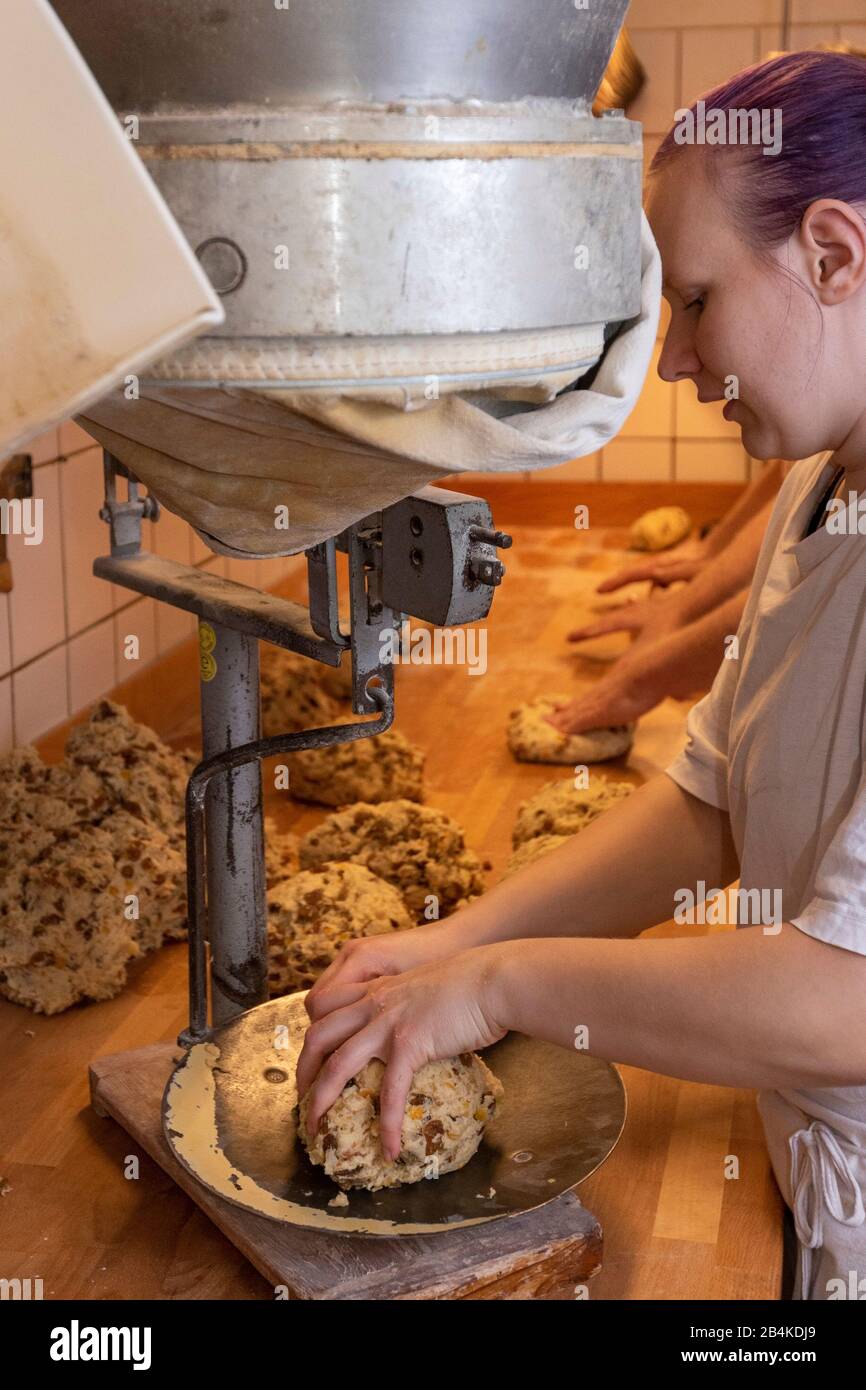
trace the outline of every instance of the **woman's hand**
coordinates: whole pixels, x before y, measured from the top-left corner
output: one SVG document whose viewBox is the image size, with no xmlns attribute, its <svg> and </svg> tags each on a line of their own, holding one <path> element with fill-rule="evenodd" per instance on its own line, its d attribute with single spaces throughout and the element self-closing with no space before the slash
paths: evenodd
<svg viewBox="0 0 866 1390">
<path fill-rule="evenodd" d="M 304 1006 L 313 1022 L 337 1007 L 332 1001 L 334 989 L 365 982 L 383 976 L 397 975 L 417 967 L 456 955 L 466 949 L 468 943 L 459 928 L 455 929 L 458 914 L 445 920 L 407 930 L 351 940 L 344 947 L 307 993 Z"/>
<path fill-rule="evenodd" d="M 387 1158 L 395 1159 L 399 1153 L 406 1100 L 415 1072 L 426 1063 L 491 1045 L 508 1031 L 496 1017 L 501 1002 L 496 998 L 497 970 L 508 945 L 498 944 L 473 949 L 402 973 L 360 982 L 335 984 L 328 990 L 328 1008 L 309 1027 L 297 1067 L 298 1095 L 311 1091 L 307 1121 L 311 1133 L 347 1083 L 370 1060 L 377 1057 L 386 1064 L 380 1095 L 380 1139 Z"/>
</svg>

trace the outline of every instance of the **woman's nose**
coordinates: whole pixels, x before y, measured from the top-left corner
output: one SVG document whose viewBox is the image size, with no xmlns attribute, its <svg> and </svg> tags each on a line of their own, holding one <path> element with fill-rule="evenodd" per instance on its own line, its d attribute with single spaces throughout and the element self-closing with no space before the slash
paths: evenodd
<svg viewBox="0 0 866 1390">
<path fill-rule="evenodd" d="M 689 336 L 674 328 L 673 323 L 666 334 L 658 364 L 658 374 L 663 380 L 674 383 L 680 380 L 696 376 L 702 369 L 702 363 Z"/>
</svg>

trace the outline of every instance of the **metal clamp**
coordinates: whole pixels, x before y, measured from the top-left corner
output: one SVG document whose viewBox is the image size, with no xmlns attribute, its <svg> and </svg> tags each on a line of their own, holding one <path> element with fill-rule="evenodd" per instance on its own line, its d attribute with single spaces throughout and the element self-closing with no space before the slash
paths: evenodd
<svg viewBox="0 0 866 1390">
<path fill-rule="evenodd" d="M 125 556 L 138 553 L 141 542 L 141 524 L 143 520 L 158 520 L 160 513 L 159 503 L 154 496 L 139 496 L 139 482 L 121 462 L 105 451 L 103 458 L 105 489 L 105 502 L 98 515 L 110 525 L 112 556 Z M 128 495 L 126 502 L 117 499 L 116 480 L 119 475 L 127 480 Z"/>
</svg>

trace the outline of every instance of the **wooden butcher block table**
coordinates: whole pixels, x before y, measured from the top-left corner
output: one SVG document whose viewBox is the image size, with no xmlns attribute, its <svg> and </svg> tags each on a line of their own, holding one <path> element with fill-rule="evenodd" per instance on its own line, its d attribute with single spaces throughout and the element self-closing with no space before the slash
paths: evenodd
<svg viewBox="0 0 866 1390">
<path fill-rule="evenodd" d="M 267 1281 L 246 1260 L 245 1222 L 264 1222 L 277 1242 L 280 1227 L 212 1198 L 210 1219 L 186 1194 L 163 1168 L 143 1157 L 137 1181 L 123 1178 L 125 1162 L 163 1143 L 156 1112 L 177 1034 L 186 1021 L 186 952 L 174 945 L 133 967 L 126 991 L 115 1000 L 47 1019 L 0 1002 L 0 1041 L 5 1061 L 0 1112 L 0 1173 L 8 1190 L 0 1200 L 0 1269 L 5 1277 L 42 1277 L 47 1298 L 272 1298 L 278 1263 L 262 1265 Z M 781 1206 L 764 1145 L 753 1093 L 687 1083 L 622 1066 L 629 1107 L 624 1134 L 610 1158 L 570 1196 L 529 1215 L 428 1239 L 452 1243 L 418 1270 L 409 1236 L 399 1258 L 382 1246 L 381 1259 L 361 1275 L 350 1259 L 329 1288 L 317 1285 L 316 1261 L 299 1263 L 292 1296 L 352 1298 L 436 1297 L 572 1299 L 575 1279 L 589 1279 L 590 1299 L 778 1299 L 781 1274 Z M 681 501 L 699 520 L 719 515 L 737 494 L 734 489 L 531 484 L 478 487 L 493 501 L 497 524 L 512 531 L 516 539 L 488 626 L 487 676 L 470 676 L 465 668 L 405 667 L 397 672 L 397 728 L 427 751 L 426 800 L 459 820 L 471 845 L 500 872 L 507 858 L 516 806 L 558 771 L 514 762 L 503 741 L 506 716 L 514 705 L 537 694 L 569 689 L 609 669 L 601 658 L 623 639 L 604 639 L 591 659 L 569 649 L 563 638 L 571 626 L 592 614 L 594 584 L 621 561 L 622 525 L 648 506 Z M 180 744 L 195 727 L 198 667 L 189 643 L 116 692 L 133 714 Z M 609 764 L 609 773 L 639 781 L 661 769 L 682 744 L 686 704 L 669 701 L 642 720 L 627 764 Z M 111 1114 L 118 1085 L 129 1091 L 123 1052 L 136 1050 L 141 1123 L 131 1134 L 95 1114 L 89 1103 L 86 1072 L 95 1058 L 100 1111 Z M 304 833 L 323 813 L 269 793 L 267 810 L 283 828 Z M 594 526 L 588 536 L 573 530 L 574 504 L 589 500 Z M 59 756 L 67 728 L 42 741 L 45 757 Z M 474 1242 L 470 1280 L 455 1236 Z M 402 1292 L 400 1264 L 412 1263 L 412 1292 Z M 727 1156 L 738 1158 L 739 1178 L 725 1178 Z M 141 1047 L 153 1043 L 151 1064 L 141 1068 Z M 301 573 L 284 591 L 303 597 Z M 486 1241 L 497 1257 L 485 1268 Z M 672 923 L 651 934 L 673 935 Z M 534 1222 L 531 1240 L 520 1223 Z M 231 1229 L 233 1245 L 217 1228 Z"/>
</svg>

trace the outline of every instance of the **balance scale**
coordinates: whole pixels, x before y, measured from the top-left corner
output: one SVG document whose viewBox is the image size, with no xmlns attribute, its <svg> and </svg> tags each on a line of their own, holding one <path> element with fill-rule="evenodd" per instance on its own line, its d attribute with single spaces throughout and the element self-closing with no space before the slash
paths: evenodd
<svg viewBox="0 0 866 1390">
<path fill-rule="evenodd" d="M 376 1193 L 350 1193 L 348 1206 L 333 1205 L 337 1189 L 309 1163 L 296 1141 L 294 1072 L 306 1020 L 302 994 L 268 1001 L 261 759 L 376 736 L 394 722 L 393 668 L 382 662 L 380 637 L 410 616 L 443 627 L 483 620 L 505 571 L 497 553 L 510 546 L 484 500 L 430 486 L 372 512 L 307 551 L 308 608 L 141 551 L 141 523 L 158 518 L 159 506 L 120 456 L 106 452 L 104 517 L 111 529 L 111 553 L 94 562 L 96 576 L 198 615 L 200 636 L 203 759 L 188 781 L 186 804 L 190 1001 L 188 1026 L 177 1040 L 97 1060 L 90 1069 L 93 1108 L 119 1122 L 200 1206 L 283 1297 L 321 1299 L 572 1298 L 601 1266 L 601 1229 L 573 1192 L 613 1149 L 624 1123 L 626 1097 L 614 1067 L 585 1055 L 511 1034 L 485 1053 L 507 1099 L 471 1163 L 439 1180 Z M 294 0 L 286 13 L 263 5 L 251 24 L 248 0 L 215 7 L 207 0 L 55 0 L 55 7 L 119 114 L 138 113 L 153 175 L 226 305 L 226 326 L 194 346 L 198 363 L 253 341 L 272 352 L 313 332 L 318 342 L 424 335 L 433 347 L 461 335 L 617 322 L 627 317 L 640 269 L 602 256 L 577 286 L 532 252 L 540 176 L 552 235 L 574 239 L 562 209 L 574 207 L 575 180 L 584 190 L 587 217 L 611 228 L 611 244 L 637 212 L 633 160 L 610 159 L 630 124 L 617 112 L 596 122 L 585 105 L 598 86 L 626 8 L 625 0 L 597 3 L 584 15 L 568 0 L 523 0 L 518 17 L 491 0 L 439 0 L 434 17 L 424 0 Z M 406 205 L 400 227 L 431 251 L 432 278 L 406 296 L 394 292 L 393 249 L 368 221 L 382 159 L 400 158 L 412 174 L 420 123 L 433 113 L 444 156 L 418 159 L 418 187 L 440 180 L 433 206 L 473 191 L 463 242 Z M 332 667 L 351 660 L 355 723 L 261 739 L 258 641 L 267 641 Z M 348 242 L 314 263 L 300 285 L 259 278 L 233 300 L 247 275 L 244 235 L 273 215 L 276 198 L 316 234 L 324 192 L 345 160 L 342 217 L 369 235 L 361 265 Z M 514 234 L 490 272 L 459 299 L 448 293 L 465 258 L 507 210 Z M 337 552 L 347 555 L 350 631 L 341 629 L 337 598 Z M 253 127 L 257 144 L 303 151 L 275 164 L 250 156 Z M 245 185 L 251 163 L 269 172 Z"/>
</svg>

